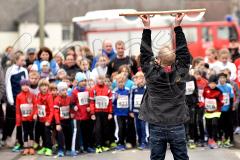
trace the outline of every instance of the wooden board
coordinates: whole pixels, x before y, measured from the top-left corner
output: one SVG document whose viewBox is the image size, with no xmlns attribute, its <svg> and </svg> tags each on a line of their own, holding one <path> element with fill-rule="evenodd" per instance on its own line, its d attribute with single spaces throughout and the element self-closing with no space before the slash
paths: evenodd
<svg viewBox="0 0 240 160">
<path fill-rule="evenodd" d="M 206 9 L 204 8 L 200 9 L 192 9 L 182 10 L 178 10 L 162 11 L 140 11 L 132 12 L 120 13 L 119 16 L 133 16 L 148 15 L 154 16 L 155 15 L 175 15 L 179 13 L 183 13 L 188 14 L 197 13 L 206 12 Z"/>
</svg>

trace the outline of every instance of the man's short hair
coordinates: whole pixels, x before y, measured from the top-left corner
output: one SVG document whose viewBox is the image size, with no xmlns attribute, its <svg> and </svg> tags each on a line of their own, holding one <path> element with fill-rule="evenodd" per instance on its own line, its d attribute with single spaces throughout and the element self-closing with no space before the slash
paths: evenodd
<svg viewBox="0 0 240 160">
<path fill-rule="evenodd" d="M 125 46 L 125 44 L 122 40 L 118 40 L 115 44 L 115 48 L 117 48 L 117 46 Z"/>
</svg>

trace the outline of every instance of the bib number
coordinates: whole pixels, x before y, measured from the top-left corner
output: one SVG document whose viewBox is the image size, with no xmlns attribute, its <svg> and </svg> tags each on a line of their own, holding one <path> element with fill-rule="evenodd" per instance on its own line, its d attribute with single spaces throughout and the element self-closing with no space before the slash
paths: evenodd
<svg viewBox="0 0 240 160">
<path fill-rule="evenodd" d="M 205 101 L 205 107 L 207 111 L 212 112 L 217 110 L 217 103 L 216 99 L 210 99 L 206 98 Z"/>
<path fill-rule="evenodd" d="M 64 119 L 69 119 L 70 117 L 70 107 L 68 106 L 64 106 L 60 107 L 60 117 Z"/>
<path fill-rule="evenodd" d="M 46 117 L 46 106 L 44 105 L 38 105 L 38 116 L 41 118 Z"/>
<path fill-rule="evenodd" d="M 117 104 L 117 108 L 128 108 L 129 104 L 128 106 L 128 96 L 126 95 L 118 95 Z"/>
<path fill-rule="evenodd" d="M 89 93 L 87 92 L 79 92 L 78 95 L 78 100 L 80 105 L 85 105 L 89 104 Z"/>
<path fill-rule="evenodd" d="M 223 93 L 223 99 L 224 105 L 229 105 L 230 103 L 230 98 L 228 93 Z"/>
<path fill-rule="evenodd" d="M 141 103 L 143 96 L 142 94 L 136 94 L 134 97 L 134 107 L 139 108 L 140 108 Z"/>
<path fill-rule="evenodd" d="M 203 89 L 199 89 L 198 92 L 199 102 L 204 102 L 203 91 L 204 93 Z"/>
<path fill-rule="evenodd" d="M 188 81 L 190 82 L 186 82 L 186 90 L 185 95 L 189 95 L 193 94 L 194 90 L 195 90 L 195 86 L 194 81 Z"/>
<path fill-rule="evenodd" d="M 109 98 L 106 96 L 96 96 L 95 99 L 95 107 L 98 109 L 106 109 L 108 106 L 109 102 Z"/>
<path fill-rule="evenodd" d="M 23 117 L 27 117 L 30 116 L 33 110 L 33 105 L 31 104 L 21 104 L 20 107 L 21 113 Z"/>
</svg>

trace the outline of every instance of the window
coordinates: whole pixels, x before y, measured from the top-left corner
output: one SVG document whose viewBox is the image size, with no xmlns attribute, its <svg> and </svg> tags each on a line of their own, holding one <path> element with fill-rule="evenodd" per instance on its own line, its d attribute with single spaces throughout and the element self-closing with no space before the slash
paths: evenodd
<svg viewBox="0 0 240 160">
<path fill-rule="evenodd" d="M 225 40 L 229 39 L 229 28 L 226 26 L 221 26 L 217 28 L 217 37 L 220 39 L 224 39 Z"/>
<path fill-rule="evenodd" d="M 71 40 L 71 26 L 63 26 L 62 31 L 62 40 L 65 41 Z"/>
<path fill-rule="evenodd" d="M 232 26 L 219 26 L 217 30 L 217 35 L 219 39 L 228 40 L 232 38 L 236 38 L 238 37 L 237 34 L 236 28 Z"/>
<path fill-rule="evenodd" d="M 211 34 L 211 29 L 208 27 L 203 27 L 202 30 L 202 38 L 203 42 L 211 42 L 213 39 L 212 32 Z"/>
<path fill-rule="evenodd" d="M 187 28 L 183 28 L 183 31 L 185 35 L 187 42 L 191 42 L 189 43 L 193 42 L 197 42 L 197 28 L 193 27 L 185 27 Z"/>
</svg>

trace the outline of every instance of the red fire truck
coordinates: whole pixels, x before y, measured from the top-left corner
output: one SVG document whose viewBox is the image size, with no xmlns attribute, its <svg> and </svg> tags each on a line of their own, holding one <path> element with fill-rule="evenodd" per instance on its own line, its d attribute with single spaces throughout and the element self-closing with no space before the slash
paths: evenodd
<svg viewBox="0 0 240 160">
<path fill-rule="evenodd" d="M 114 43 L 118 40 L 123 40 L 126 44 L 126 52 L 131 55 L 135 55 L 139 54 L 139 48 L 141 40 L 142 29 L 142 25 L 140 21 L 137 17 L 130 19 L 126 19 L 123 17 L 119 17 L 119 13 L 126 11 L 132 11 L 132 9 L 125 9 L 123 10 L 108 10 L 88 12 L 85 16 L 73 18 L 74 30 L 74 40 L 86 41 L 91 48 L 95 53 L 101 50 L 103 40 L 108 39 Z M 200 56 L 204 57 L 206 48 L 213 47 L 220 49 L 224 47 L 228 47 L 230 39 L 235 39 L 239 40 L 239 31 L 237 23 L 233 21 L 206 22 L 202 22 L 202 19 L 198 20 L 199 21 L 192 22 L 185 20 L 182 24 L 182 26 L 188 42 L 188 46 L 194 58 L 195 57 Z M 172 45 L 173 40 L 174 38 L 172 30 L 172 26 L 174 18 L 169 16 L 162 17 L 156 16 L 151 19 L 152 32 L 153 48 L 153 52 L 155 53 L 164 45 Z"/>
</svg>

